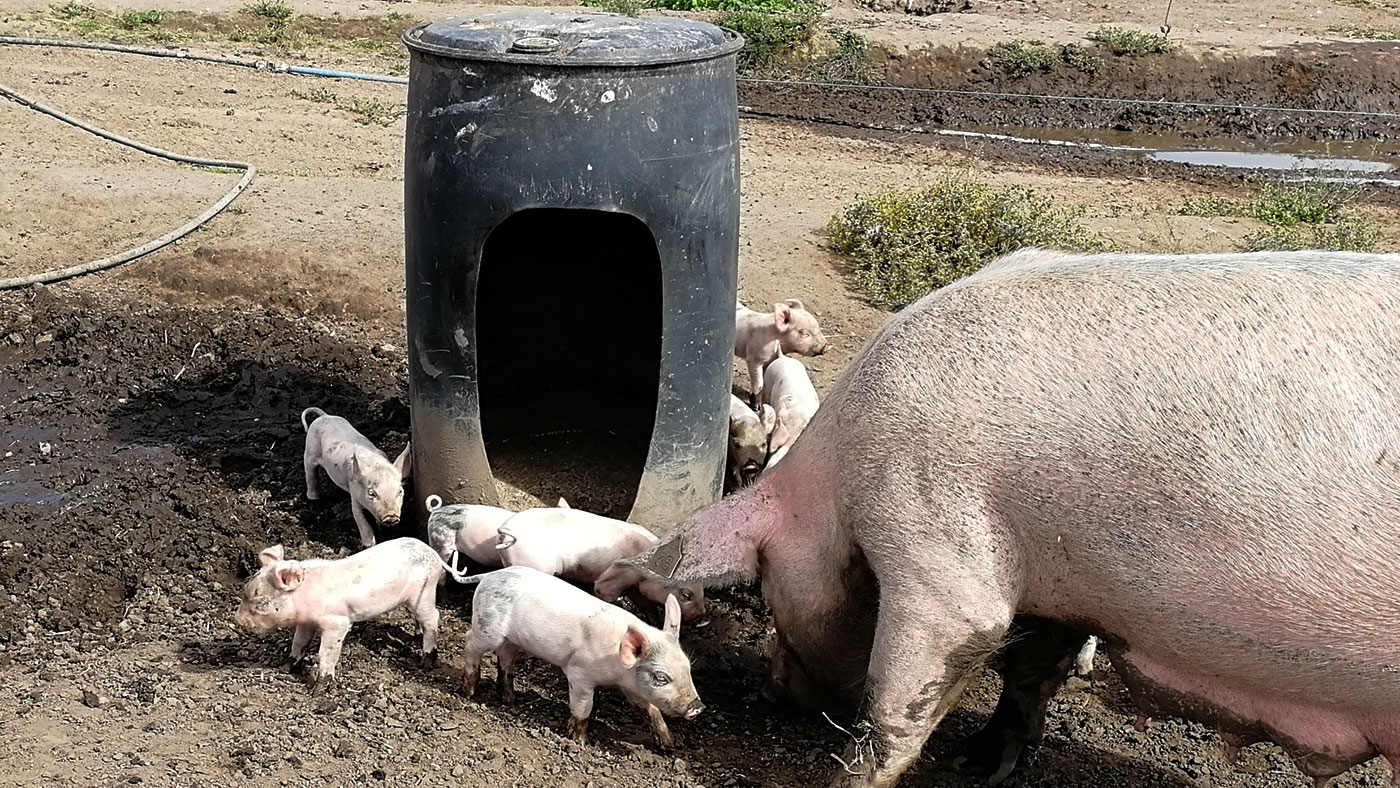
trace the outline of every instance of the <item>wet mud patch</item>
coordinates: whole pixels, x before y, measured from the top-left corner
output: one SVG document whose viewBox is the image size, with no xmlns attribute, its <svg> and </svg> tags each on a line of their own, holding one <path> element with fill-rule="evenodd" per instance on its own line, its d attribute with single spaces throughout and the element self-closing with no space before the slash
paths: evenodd
<svg viewBox="0 0 1400 788">
<path fill-rule="evenodd" d="M 740 103 L 761 112 L 796 118 L 892 128 L 1094 128 L 1146 134 L 1168 134 L 1205 141 L 1215 138 L 1262 140 L 1392 140 L 1400 138 L 1395 118 L 1345 114 L 1351 112 L 1400 113 L 1400 59 L 1393 57 L 1393 44 L 1357 43 L 1282 48 L 1264 56 L 1177 53 L 1128 57 L 1105 57 L 1102 66 L 1092 74 L 1065 67 L 1013 78 L 986 62 L 986 50 L 940 47 L 897 56 L 875 55 L 889 86 L 970 92 L 983 95 L 914 93 L 863 86 L 838 87 L 740 83 Z M 1095 98 L 1238 105 L 1224 108 L 1102 101 Z M 1079 101 L 987 95 L 1001 93 L 1093 97 Z M 1251 108 L 1263 106 L 1308 110 L 1342 110 L 1342 115 Z"/>
</svg>

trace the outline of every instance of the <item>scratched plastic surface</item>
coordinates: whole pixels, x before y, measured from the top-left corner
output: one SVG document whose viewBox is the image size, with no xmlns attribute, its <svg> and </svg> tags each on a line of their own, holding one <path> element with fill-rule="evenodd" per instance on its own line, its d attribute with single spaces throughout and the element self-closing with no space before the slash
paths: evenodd
<svg viewBox="0 0 1400 788">
<path fill-rule="evenodd" d="M 734 54 L 743 40 L 702 21 L 566 10 L 521 10 L 486 13 L 427 24 L 404 34 L 411 55 L 405 154 L 406 302 L 416 495 L 438 494 L 448 503 L 495 503 L 500 482 L 544 501 L 628 483 L 592 505 L 661 532 L 720 496 L 726 451 L 738 251 L 739 146 Z M 627 470 L 602 466 L 622 457 Z"/>
<path fill-rule="evenodd" d="M 406 32 L 403 39 L 409 48 L 462 59 L 480 59 L 567 66 L 591 66 L 646 65 L 699 61 L 734 53 L 744 42 L 737 34 L 700 21 L 660 16 L 633 17 L 597 12 L 564 13 L 538 10 L 510 10 L 455 17 L 418 26 Z M 524 39 L 524 51 L 517 51 L 516 44 Z M 532 44 L 547 51 L 533 51 Z"/>
</svg>

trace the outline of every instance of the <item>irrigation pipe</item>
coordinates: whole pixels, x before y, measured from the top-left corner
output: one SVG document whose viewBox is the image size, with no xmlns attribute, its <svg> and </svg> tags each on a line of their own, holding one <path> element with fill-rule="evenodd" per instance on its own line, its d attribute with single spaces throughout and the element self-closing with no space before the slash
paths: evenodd
<svg viewBox="0 0 1400 788">
<path fill-rule="evenodd" d="M 165 49 L 85 41 L 12 36 L 0 36 L 0 44 L 84 49 L 229 65 L 271 72 L 370 81 L 393 84 L 408 84 L 407 77 L 361 73 L 293 65 L 288 63 L 199 54 L 173 49 Z"/>
<path fill-rule="evenodd" d="M 163 247 L 189 234 L 226 208 L 249 185 L 256 175 L 256 169 L 251 163 L 188 156 L 171 152 L 117 135 L 84 122 L 0 85 L 0 96 L 116 143 L 132 148 L 147 154 L 177 162 L 198 166 L 242 170 L 244 175 L 222 197 L 190 222 L 152 241 L 116 255 L 87 263 L 20 277 L 0 279 L 0 290 L 14 289 L 41 283 L 45 284 L 107 269 L 132 261 Z"/>
</svg>

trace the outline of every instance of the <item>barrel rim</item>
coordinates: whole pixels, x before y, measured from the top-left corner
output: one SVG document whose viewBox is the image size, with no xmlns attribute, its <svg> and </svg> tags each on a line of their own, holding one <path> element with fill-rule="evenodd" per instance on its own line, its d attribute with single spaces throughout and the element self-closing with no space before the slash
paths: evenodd
<svg viewBox="0 0 1400 788">
<path fill-rule="evenodd" d="M 401 36 L 401 40 L 411 53 L 419 52 L 464 62 L 490 62 L 537 66 L 552 66 L 565 68 L 632 67 L 659 66 L 704 62 L 732 56 L 746 44 L 743 36 L 735 30 L 715 25 L 724 35 L 724 43 L 714 48 L 700 52 L 684 51 L 669 53 L 651 53 L 605 58 L 597 57 L 582 59 L 565 55 L 533 54 L 518 52 L 473 51 L 421 41 L 422 30 L 448 20 L 425 21 L 406 29 Z"/>
</svg>

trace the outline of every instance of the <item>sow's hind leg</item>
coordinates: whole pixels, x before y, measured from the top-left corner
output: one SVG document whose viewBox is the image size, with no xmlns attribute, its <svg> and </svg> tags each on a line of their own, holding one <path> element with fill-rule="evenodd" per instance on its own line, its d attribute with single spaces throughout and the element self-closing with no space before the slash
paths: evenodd
<svg viewBox="0 0 1400 788">
<path fill-rule="evenodd" d="M 866 552 L 880 580 L 880 606 L 859 728 L 832 785 L 842 788 L 890 788 L 918 757 L 928 737 L 1001 645 L 1014 616 L 1014 589 L 989 555 L 969 560 L 969 546 L 979 538 L 965 529 L 983 520 L 975 515 L 946 519 L 962 527 L 946 528 L 930 521 L 927 513 L 884 512 L 882 517 L 904 519 L 895 529 L 911 535 L 921 549 Z M 892 526 L 869 522 L 869 513 L 857 533 L 890 532 Z"/>
<path fill-rule="evenodd" d="M 1045 619 L 1023 616 L 1015 619 L 1005 647 L 1002 667 L 1003 687 L 997 707 L 985 727 L 966 741 L 963 754 L 954 760 L 954 767 L 986 777 L 991 785 L 1001 784 L 1017 765 L 1025 749 L 1038 746 L 1043 737 L 1048 702 L 1067 677 L 1070 665 L 1085 642 L 1085 635 Z"/>
</svg>

